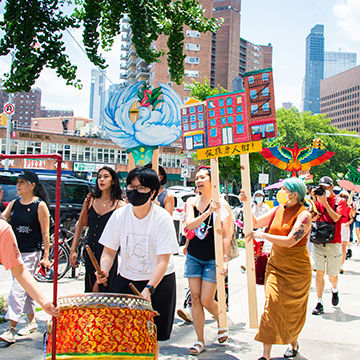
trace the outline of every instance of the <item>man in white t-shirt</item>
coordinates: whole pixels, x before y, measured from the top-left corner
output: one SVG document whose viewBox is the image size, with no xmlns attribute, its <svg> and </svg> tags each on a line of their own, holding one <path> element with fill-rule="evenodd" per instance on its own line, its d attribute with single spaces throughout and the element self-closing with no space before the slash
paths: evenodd
<svg viewBox="0 0 360 360">
<path fill-rule="evenodd" d="M 154 319 L 157 328 L 158 340 L 169 340 L 173 323 L 176 300 L 176 282 L 174 268 L 171 255 L 178 252 L 178 246 L 173 219 L 166 210 L 151 202 L 156 198 L 160 185 L 158 176 L 154 170 L 148 168 L 140 167 L 130 171 L 127 178 L 127 196 L 129 204 L 114 211 L 105 228 L 99 241 L 104 247 L 100 263 L 101 270 L 105 273 L 105 277 L 97 276 L 99 284 L 104 282 L 112 265 L 117 252 L 120 249 L 118 274 L 113 283 L 111 291 L 118 293 L 132 293 L 128 283 L 132 282 L 138 289 L 144 298 L 151 300 L 153 307 L 160 315 Z"/>
</svg>

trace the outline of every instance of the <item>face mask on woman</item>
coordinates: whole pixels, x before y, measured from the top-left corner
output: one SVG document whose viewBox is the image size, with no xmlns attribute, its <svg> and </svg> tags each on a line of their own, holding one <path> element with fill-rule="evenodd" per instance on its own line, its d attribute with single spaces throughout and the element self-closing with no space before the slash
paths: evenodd
<svg viewBox="0 0 360 360">
<path fill-rule="evenodd" d="M 279 203 L 280 204 L 284 205 L 285 204 L 289 201 L 289 197 L 288 193 L 283 190 L 280 190 L 277 194 L 276 198 Z"/>
<path fill-rule="evenodd" d="M 326 197 L 330 197 L 331 193 L 329 190 L 326 190 L 325 193 Z"/>
<path fill-rule="evenodd" d="M 127 190 L 126 192 L 129 203 L 136 207 L 136 206 L 140 206 L 145 204 L 149 199 L 151 195 L 151 191 L 150 191 L 146 193 L 140 193 L 136 189 L 132 190 Z"/>
<path fill-rule="evenodd" d="M 254 200 L 256 204 L 261 204 L 263 202 L 263 198 L 260 196 L 256 196 Z"/>
</svg>

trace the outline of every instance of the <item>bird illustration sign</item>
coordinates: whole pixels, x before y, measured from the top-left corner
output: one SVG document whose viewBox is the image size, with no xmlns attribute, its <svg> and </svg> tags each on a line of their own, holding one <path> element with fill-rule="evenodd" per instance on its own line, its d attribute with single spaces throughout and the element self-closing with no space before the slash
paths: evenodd
<svg viewBox="0 0 360 360">
<path fill-rule="evenodd" d="M 160 146 L 165 146 L 169 145 L 178 139 L 181 134 L 180 106 L 182 105 L 182 101 L 179 95 L 170 87 L 160 82 L 157 88 L 151 88 L 146 82 L 138 82 L 133 85 L 126 86 L 119 91 L 110 93 L 104 110 L 105 116 L 105 130 L 113 142 L 124 148 L 134 156 L 135 164 L 144 165 L 151 161 L 153 151 Z"/>
</svg>

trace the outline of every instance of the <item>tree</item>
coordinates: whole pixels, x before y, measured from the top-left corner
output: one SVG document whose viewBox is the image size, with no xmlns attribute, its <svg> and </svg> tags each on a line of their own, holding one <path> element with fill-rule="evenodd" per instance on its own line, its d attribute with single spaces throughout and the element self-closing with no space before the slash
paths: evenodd
<svg viewBox="0 0 360 360">
<path fill-rule="evenodd" d="M 105 60 L 99 52 L 99 47 L 105 51 L 111 50 L 115 37 L 121 33 L 120 20 L 124 15 L 128 14 L 133 35 L 132 40 L 138 55 L 149 63 L 161 61 L 158 59 L 165 54 L 165 50 L 153 48 L 153 43 L 162 34 L 167 36 L 168 55 L 167 59 L 170 70 L 171 80 L 179 84 L 182 82 L 184 73 L 184 55 L 183 50 L 184 36 L 183 29 L 184 25 L 200 32 L 215 32 L 222 22 L 212 18 L 208 19 L 204 17 L 204 11 L 197 0 L 184 0 L 180 1 L 160 0 L 6 0 L 4 18 L 0 23 L 0 29 L 5 33 L 0 42 L 0 56 L 8 55 L 12 50 L 15 56 L 9 73 L 4 74 L 5 79 L 4 86 L 8 92 L 23 91 L 29 91 L 31 87 L 39 76 L 44 67 L 55 69 L 58 75 L 66 80 L 66 85 L 73 85 L 80 88 L 81 84 L 76 75 L 77 66 L 72 64 L 66 52 L 63 34 L 70 29 L 83 26 L 83 43 L 88 57 L 93 64 L 101 68 L 106 68 Z"/>
</svg>

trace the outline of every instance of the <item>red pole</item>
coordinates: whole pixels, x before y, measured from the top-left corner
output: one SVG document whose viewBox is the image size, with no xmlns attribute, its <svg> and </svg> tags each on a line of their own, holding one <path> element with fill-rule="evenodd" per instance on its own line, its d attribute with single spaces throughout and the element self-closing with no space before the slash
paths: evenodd
<svg viewBox="0 0 360 360">
<path fill-rule="evenodd" d="M 60 154 L 44 155 L 46 154 L 36 155 L 25 154 L 19 155 L 10 155 L 0 154 L 0 160 L 3 159 L 27 158 L 31 157 L 32 159 L 36 158 L 49 159 L 55 159 L 57 162 L 57 174 L 56 187 L 55 210 L 55 223 L 54 252 L 54 257 L 53 290 L 53 300 L 54 306 L 57 306 L 57 296 L 58 274 L 58 243 L 59 237 L 60 215 L 60 206 L 61 184 L 61 169 L 62 157 Z M 54 316 L 52 319 L 53 323 L 52 332 L 52 360 L 56 360 L 56 319 Z"/>
</svg>

